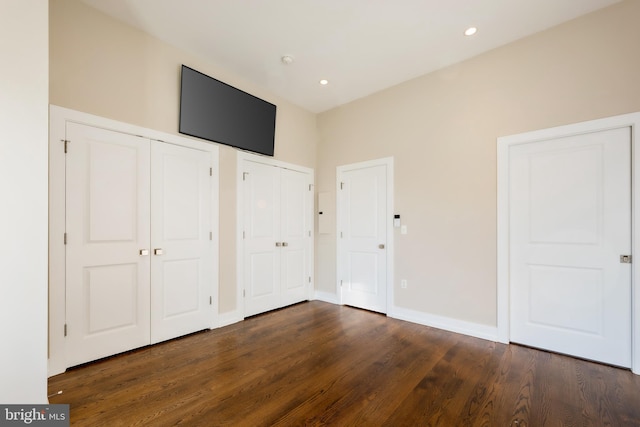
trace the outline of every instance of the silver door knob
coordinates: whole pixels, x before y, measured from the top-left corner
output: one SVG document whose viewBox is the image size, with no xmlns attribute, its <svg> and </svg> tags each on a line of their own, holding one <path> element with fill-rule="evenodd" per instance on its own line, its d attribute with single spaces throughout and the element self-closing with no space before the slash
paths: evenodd
<svg viewBox="0 0 640 427">
<path fill-rule="evenodd" d="M 140 249 L 139 251 L 139 255 L 142 256 L 148 256 L 149 254 L 149 250 L 147 249 Z"/>
<path fill-rule="evenodd" d="M 383 249 L 385 248 L 385 244 L 379 244 L 378 247 L 379 249 Z"/>
<path fill-rule="evenodd" d="M 285 247 L 289 246 L 288 245 L 288 243 L 286 242 L 282 242 L 282 246 Z"/>
<path fill-rule="evenodd" d="M 154 251 L 154 255 L 163 255 L 163 249 L 161 248 L 155 248 Z"/>
<path fill-rule="evenodd" d="M 282 245 L 282 243 L 280 242 L 276 242 L 275 245 L 277 247 L 281 247 Z"/>
</svg>

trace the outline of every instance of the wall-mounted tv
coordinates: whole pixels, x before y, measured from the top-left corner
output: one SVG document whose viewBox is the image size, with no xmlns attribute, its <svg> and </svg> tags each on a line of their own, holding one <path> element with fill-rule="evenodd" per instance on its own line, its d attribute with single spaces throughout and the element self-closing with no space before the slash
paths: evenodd
<svg viewBox="0 0 640 427">
<path fill-rule="evenodd" d="M 186 66 L 182 65 L 181 80 L 179 130 L 180 133 L 270 156 L 274 156 L 274 146 L 276 111 L 275 105 L 261 99 Z"/>
</svg>

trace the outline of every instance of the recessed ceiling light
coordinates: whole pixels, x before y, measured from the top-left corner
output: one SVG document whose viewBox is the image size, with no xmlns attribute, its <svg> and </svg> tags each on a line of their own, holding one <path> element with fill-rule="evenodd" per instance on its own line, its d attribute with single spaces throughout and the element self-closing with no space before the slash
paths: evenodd
<svg viewBox="0 0 640 427">
<path fill-rule="evenodd" d="M 329 83 L 328 80 L 324 79 L 322 79 L 318 82 L 322 85 L 327 85 Z"/>
<path fill-rule="evenodd" d="M 477 28 L 475 27 L 470 27 L 464 31 L 464 34 L 467 36 L 471 36 L 477 33 Z"/>
</svg>

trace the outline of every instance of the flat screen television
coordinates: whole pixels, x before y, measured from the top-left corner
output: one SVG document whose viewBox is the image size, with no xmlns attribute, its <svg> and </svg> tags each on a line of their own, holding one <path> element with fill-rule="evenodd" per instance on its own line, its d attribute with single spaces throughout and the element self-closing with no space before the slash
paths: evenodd
<svg viewBox="0 0 640 427">
<path fill-rule="evenodd" d="M 181 77 L 179 132 L 188 135 L 231 146 L 241 149 L 270 156 L 274 156 L 274 146 L 276 111 L 275 105 L 186 66 L 182 64 Z"/>
</svg>

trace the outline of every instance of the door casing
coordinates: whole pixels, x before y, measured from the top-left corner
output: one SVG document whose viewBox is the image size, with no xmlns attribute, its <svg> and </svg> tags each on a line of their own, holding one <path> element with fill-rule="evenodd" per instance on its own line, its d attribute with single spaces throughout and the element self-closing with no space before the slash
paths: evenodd
<svg viewBox="0 0 640 427">
<path fill-rule="evenodd" d="M 640 258 L 640 210 L 636 205 L 640 200 L 640 174 L 637 169 L 640 164 L 640 150 L 638 146 L 638 129 L 640 129 L 640 112 L 622 115 L 540 130 L 502 137 L 497 139 L 497 268 L 497 317 L 498 341 L 507 344 L 510 340 L 510 320 L 509 243 L 510 239 L 509 228 L 509 148 L 516 145 L 625 127 L 631 127 L 631 134 L 632 218 L 631 242 L 633 255 Z M 636 374 L 640 374 L 640 291 L 636 288 L 640 281 L 640 271 L 636 264 L 640 261 L 637 257 L 632 267 L 631 282 L 632 295 L 631 308 L 632 313 L 631 328 L 632 332 L 631 369 Z"/>
</svg>

